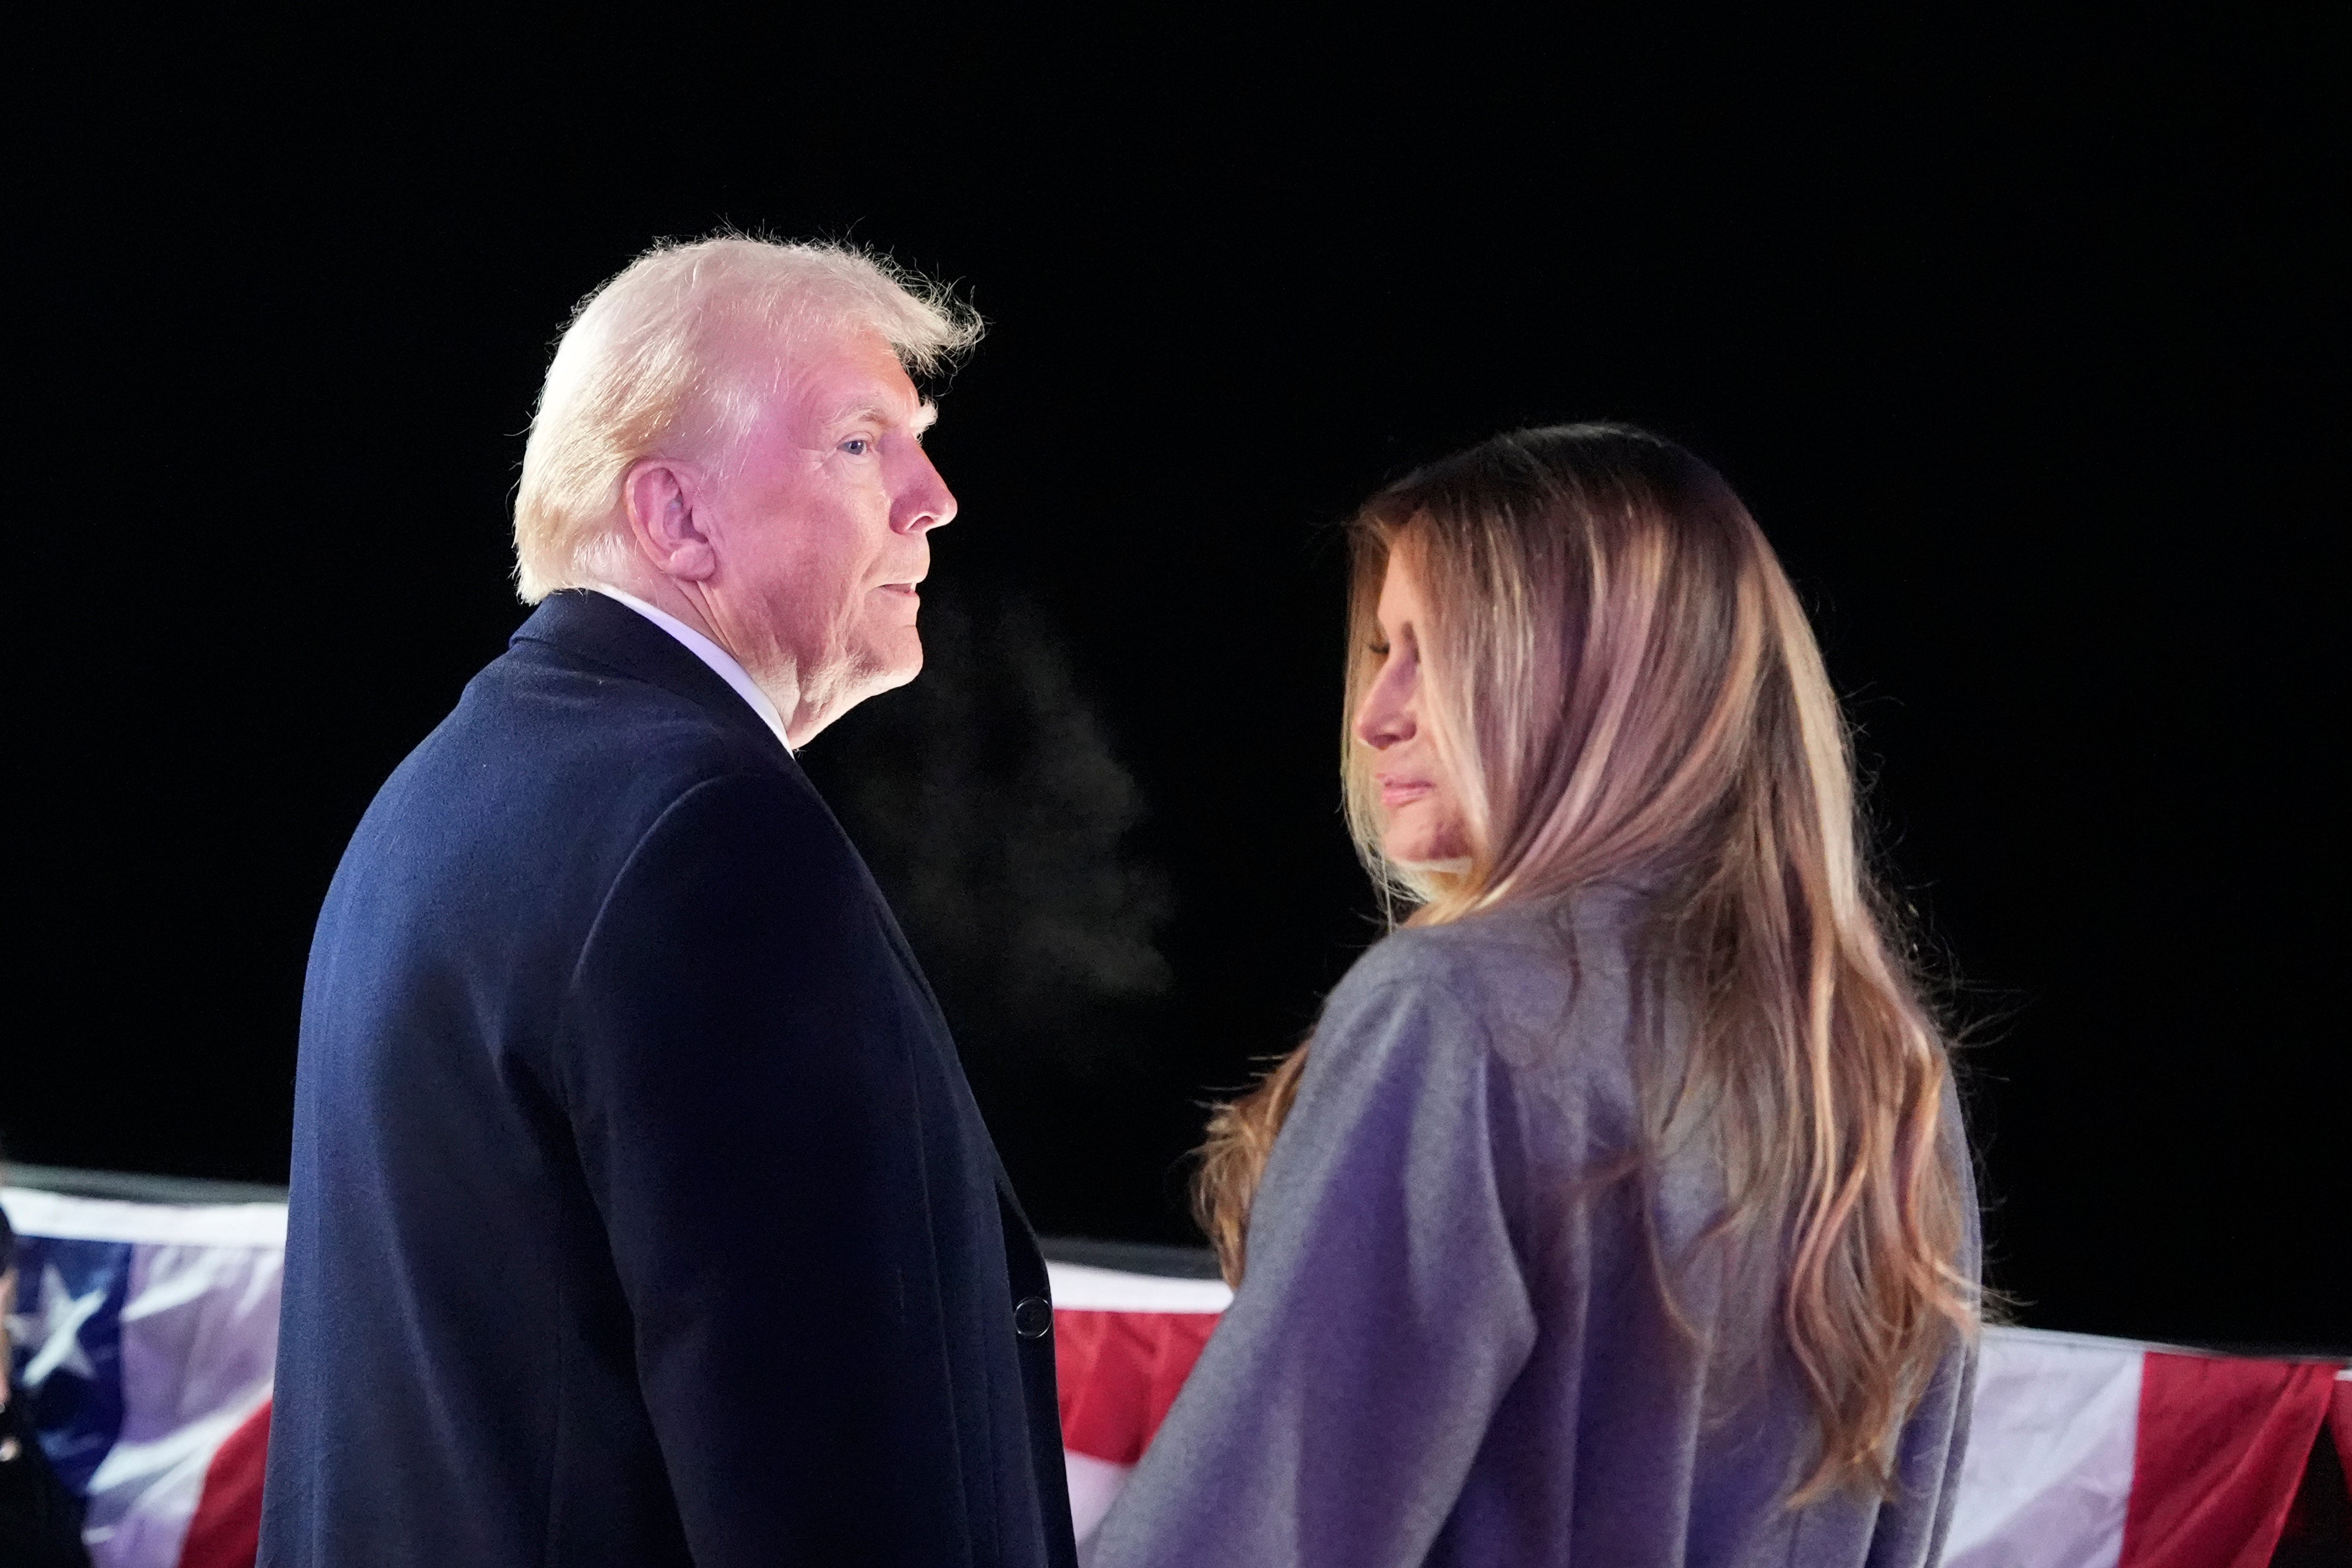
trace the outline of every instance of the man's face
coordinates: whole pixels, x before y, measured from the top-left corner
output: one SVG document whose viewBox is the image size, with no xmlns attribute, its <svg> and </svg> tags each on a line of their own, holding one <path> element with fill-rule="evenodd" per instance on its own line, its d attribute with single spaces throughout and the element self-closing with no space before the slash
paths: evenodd
<svg viewBox="0 0 2352 1568">
<path fill-rule="evenodd" d="M 921 669 L 918 588 L 929 568 L 929 531 L 953 519 L 957 504 L 919 443 L 934 415 L 881 337 L 866 332 L 795 353 L 793 373 L 756 417 L 733 473 L 713 490 L 706 511 L 719 568 L 704 585 L 715 631 L 755 679 L 789 668 L 797 678 L 798 710 L 783 716 L 797 744 L 866 697 L 908 682 Z"/>
</svg>

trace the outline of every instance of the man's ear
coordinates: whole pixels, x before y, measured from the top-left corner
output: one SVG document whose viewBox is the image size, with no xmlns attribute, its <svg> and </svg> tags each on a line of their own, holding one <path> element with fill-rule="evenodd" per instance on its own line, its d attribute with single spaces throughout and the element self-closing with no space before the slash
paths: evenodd
<svg viewBox="0 0 2352 1568">
<path fill-rule="evenodd" d="M 669 458 L 642 458 L 625 472 L 620 491 L 630 534 L 639 552 L 662 574 L 688 581 L 705 581 L 715 574 L 718 563 L 712 538 L 698 508 L 707 490 L 702 476 L 691 467 Z"/>
</svg>

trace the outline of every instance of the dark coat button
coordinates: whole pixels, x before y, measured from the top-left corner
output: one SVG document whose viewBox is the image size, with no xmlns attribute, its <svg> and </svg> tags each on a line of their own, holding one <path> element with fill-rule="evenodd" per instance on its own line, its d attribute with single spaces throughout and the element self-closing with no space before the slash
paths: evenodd
<svg viewBox="0 0 2352 1568">
<path fill-rule="evenodd" d="M 1013 1322 L 1016 1333 L 1024 1339 L 1034 1340 L 1045 1337 L 1051 1331 L 1053 1315 L 1050 1302 L 1045 1298 L 1033 1296 L 1021 1300 L 1013 1309 Z"/>
</svg>

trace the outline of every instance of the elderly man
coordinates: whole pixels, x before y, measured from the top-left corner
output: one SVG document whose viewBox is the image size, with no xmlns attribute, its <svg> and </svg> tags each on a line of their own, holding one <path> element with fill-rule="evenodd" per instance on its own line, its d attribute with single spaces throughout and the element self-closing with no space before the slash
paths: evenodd
<svg viewBox="0 0 2352 1568">
<path fill-rule="evenodd" d="M 919 585 L 955 502 L 919 444 L 933 414 L 908 376 L 968 344 L 978 327 L 943 297 L 850 250 L 723 238 L 648 253 L 583 305 L 554 355 L 530 439 L 515 510 L 520 588 L 539 608 L 376 796 L 339 868 L 317 928 L 303 1004 L 283 1329 L 260 1561 L 298 1565 L 1042 1564 L 1073 1562 L 1057 1421 L 1046 1275 L 919 967 L 860 860 L 792 755 L 850 706 L 917 674 Z"/>
</svg>

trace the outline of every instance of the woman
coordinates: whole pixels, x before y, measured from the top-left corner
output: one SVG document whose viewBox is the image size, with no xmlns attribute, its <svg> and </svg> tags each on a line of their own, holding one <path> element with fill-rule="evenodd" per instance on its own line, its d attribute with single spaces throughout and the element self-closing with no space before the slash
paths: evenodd
<svg viewBox="0 0 2352 1568">
<path fill-rule="evenodd" d="M 1922 1564 L 1937 1557 L 1960 1455 L 1972 1374 L 1978 1245 L 1972 1191 L 1944 1046 L 1865 882 L 1841 717 L 1801 609 L 1761 532 L 1717 474 L 1674 445 L 1628 427 L 1591 425 L 1507 434 L 1408 478 L 1374 499 L 1357 521 L 1343 780 L 1359 845 L 1385 893 L 1412 911 L 1336 989 L 1309 1043 L 1213 1123 L 1197 1195 L 1237 1296 L 1096 1543 L 1097 1565 Z"/>
</svg>

